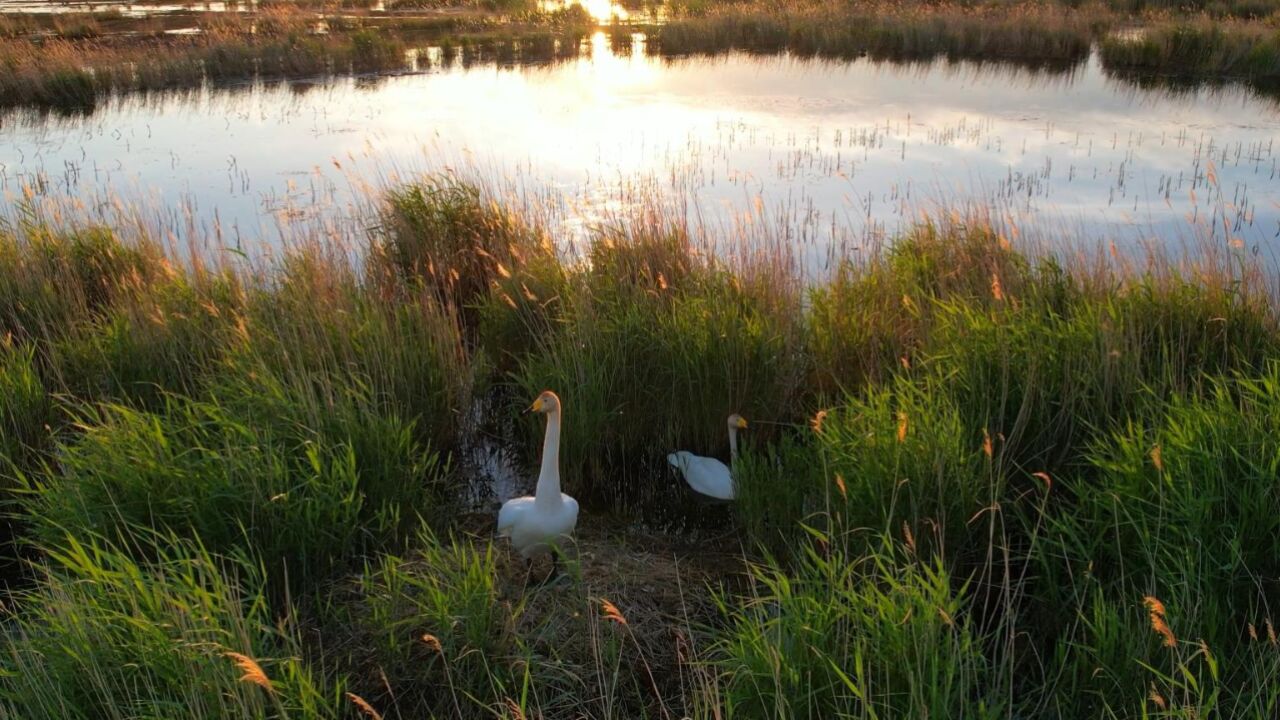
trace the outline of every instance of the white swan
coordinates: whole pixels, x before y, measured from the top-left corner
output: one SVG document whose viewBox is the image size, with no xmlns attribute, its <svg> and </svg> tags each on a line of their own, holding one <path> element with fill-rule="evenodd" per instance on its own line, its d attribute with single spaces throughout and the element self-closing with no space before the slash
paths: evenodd
<svg viewBox="0 0 1280 720">
<path fill-rule="evenodd" d="M 718 459 L 698 456 L 686 451 L 678 451 L 667 456 L 668 463 L 680 471 L 688 484 L 696 492 L 720 500 L 732 500 L 736 496 L 731 469 Z M 728 428 L 731 459 L 731 463 L 735 463 L 737 456 L 737 430 L 747 428 L 747 421 L 738 414 L 734 414 L 728 417 Z"/>
<path fill-rule="evenodd" d="M 511 499 L 503 504 L 498 515 L 497 531 L 500 536 L 509 537 L 516 550 L 527 560 L 543 554 L 552 554 L 554 564 L 558 566 L 558 559 L 554 552 L 572 533 L 576 525 L 579 507 L 575 498 L 561 492 L 558 458 L 561 418 L 561 404 L 557 394 L 546 390 L 534 402 L 529 411 L 547 414 L 547 421 L 540 473 L 534 495 Z"/>
</svg>

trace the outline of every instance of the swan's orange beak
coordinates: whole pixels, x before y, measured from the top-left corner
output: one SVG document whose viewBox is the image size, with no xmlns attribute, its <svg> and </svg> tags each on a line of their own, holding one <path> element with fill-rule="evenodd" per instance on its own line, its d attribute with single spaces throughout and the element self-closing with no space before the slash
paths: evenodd
<svg viewBox="0 0 1280 720">
<path fill-rule="evenodd" d="M 737 421 L 736 425 L 738 429 L 746 429 L 748 426 L 746 419 L 740 417 Z"/>
<path fill-rule="evenodd" d="M 541 412 L 543 408 L 543 399 L 539 396 L 533 403 L 527 412 Z"/>
</svg>

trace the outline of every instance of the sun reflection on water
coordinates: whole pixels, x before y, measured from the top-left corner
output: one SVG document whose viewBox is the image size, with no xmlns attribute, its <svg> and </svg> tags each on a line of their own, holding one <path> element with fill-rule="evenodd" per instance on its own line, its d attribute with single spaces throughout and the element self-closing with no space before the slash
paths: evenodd
<svg viewBox="0 0 1280 720">
<path fill-rule="evenodd" d="M 551 11 L 567 9 L 575 5 L 581 6 L 598 23 L 606 24 L 616 20 L 626 21 L 631 17 L 625 7 L 611 0 L 543 0 L 541 6 L 544 11 Z"/>
<path fill-rule="evenodd" d="M 584 229 L 632 203 L 634 187 L 690 205 L 708 223 L 736 223 L 746 211 L 776 219 L 776 233 L 822 262 L 829 247 L 895 231 L 918 218 L 918 211 L 964 202 L 1015 214 L 1026 233 L 1178 239 L 1191 221 L 1233 219 L 1232 235 L 1263 248 L 1275 243 L 1280 213 L 1267 184 L 1280 179 L 1280 154 L 1272 149 L 1280 128 L 1275 102 L 1231 87 L 1175 94 L 1135 87 L 1107 77 L 1096 60 L 1067 74 L 956 62 L 901 66 L 863 60 L 841 63 L 734 53 L 713 58 L 657 58 L 645 51 L 645 36 L 599 27 L 567 61 L 536 64 L 467 63 L 438 49 L 422 54 L 418 75 L 263 84 L 243 88 L 120 98 L 83 117 L 3 113 L 7 142 L 0 145 L 0 194 L 26 189 L 93 202 L 114 194 L 154 196 L 168 205 L 198 197 L 193 216 L 272 242 L 277 208 L 341 222 L 395 173 L 401 177 L 453 167 L 474 169 L 511 182 L 521 195 L 548 193 L 567 206 L 563 216 Z M 569 224 L 563 237 L 586 237 Z"/>
</svg>

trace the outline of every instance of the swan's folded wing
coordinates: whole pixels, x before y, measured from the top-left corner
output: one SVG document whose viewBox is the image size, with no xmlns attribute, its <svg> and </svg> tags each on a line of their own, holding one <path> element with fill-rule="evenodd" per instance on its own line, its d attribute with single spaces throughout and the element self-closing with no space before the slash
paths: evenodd
<svg viewBox="0 0 1280 720">
<path fill-rule="evenodd" d="M 692 456 L 689 460 L 684 474 L 687 481 L 695 491 L 718 499 L 727 500 L 733 499 L 734 495 L 731 471 L 724 463 L 714 458 Z"/>
<path fill-rule="evenodd" d="M 577 519 L 579 512 L 579 505 L 576 499 L 566 494 L 560 494 L 566 511 L 571 519 L 569 520 L 570 531 L 576 527 Z"/>
<path fill-rule="evenodd" d="M 534 498 L 530 497 L 521 497 L 512 499 L 503 504 L 498 515 L 497 531 L 499 535 L 509 535 L 512 529 L 523 515 L 532 505 Z"/>
</svg>

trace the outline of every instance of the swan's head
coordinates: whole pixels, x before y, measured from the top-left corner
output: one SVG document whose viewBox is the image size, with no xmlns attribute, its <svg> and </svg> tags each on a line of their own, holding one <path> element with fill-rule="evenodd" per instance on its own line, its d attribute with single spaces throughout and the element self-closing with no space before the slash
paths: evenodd
<svg viewBox="0 0 1280 720">
<path fill-rule="evenodd" d="M 746 429 L 748 426 L 747 420 L 740 415 L 735 413 L 729 416 L 727 421 L 728 425 L 731 429 Z"/>
<path fill-rule="evenodd" d="M 540 394 L 529 409 L 530 412 L 549 414 L 560 410 L 560 400 L 554 392 L 547 390 Z"/>
<path fill-rule="evenodd" d="M 689 453 L 683 451 L 668 454 L 667 459 L 668 464 L 677 469 L 683 471 L 686 463 L 686 457 Z"/>
</svg>

